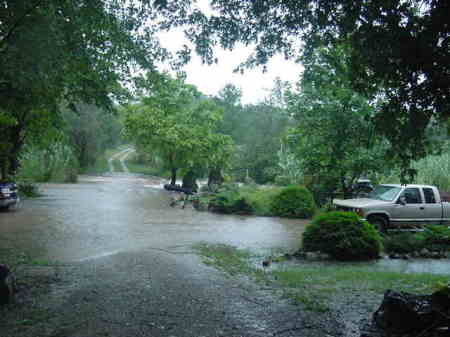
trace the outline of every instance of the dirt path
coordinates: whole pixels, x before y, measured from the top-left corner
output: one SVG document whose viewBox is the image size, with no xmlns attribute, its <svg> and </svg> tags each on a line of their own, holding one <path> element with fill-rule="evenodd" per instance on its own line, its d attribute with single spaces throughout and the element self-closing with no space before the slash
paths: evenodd
<svg viewBox="0 0 450 337">
<path fill-rule="evenodd" d="M 42 187 L 45 197 L 25 201 L 20 211 L 0 214 L 0 239 L 32 259 L 16 270 L 20 289 L 16 304 L 0 309 L 0 337 L 15 337 L 165 336 L 169 337 L 182 336 L 283 336 L 322 337 L 342 336 L 342 327 L 326 315 L 305 311 L 284 301 L 270 289 L 241 278 L 233 278 L 205 265 L 191 248 L 198 242 L 223 243 L 265 252 L 280 248 L 295 249 L 303 223 L 293 220 L 219 215 L 169 208 L 169 194 L 160 188 L 161 182 L 124 174 L 120 176 L 98 177 L 82 177 L 77 185 L 46 185 Z"/>
<path fill-rule="evenodd" d="M 136 151 L 135 150 L 131 148 L 127 148 L 125 149 L 120 151 L 116 153 L 108 159 L 108 164 L 110 173 L 114 173 L 115 172 L 114 168 L 113 161 L 118 159 L 121 165 L 123 172 L 128 173 L 129 173 L 129 170 L 125 163 L 126 158 L 132 153 Z"/>
</svg>

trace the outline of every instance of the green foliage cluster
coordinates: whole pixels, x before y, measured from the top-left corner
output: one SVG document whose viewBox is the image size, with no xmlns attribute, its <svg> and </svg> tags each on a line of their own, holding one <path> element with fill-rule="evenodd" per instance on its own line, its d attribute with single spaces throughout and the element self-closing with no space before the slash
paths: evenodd
<svg viewBox="0 0 450 337">
<path fill-rule="evenodd" d="M 245 182 L 248 177 L 252 179 L 259 184 L 263 184 L 273 182 L 279 170 L 278 164 L 279 160 L 277 153 L 280 148 L 280 140 L 291 120 L 284 106 L 282 95 L 287 85 L 278 79 L 265 101 L 257 104 L 245 105 L 241 103 L 242 92 L 233 85 L 227 85 L 221 90 L 215 100 L 223 110 L 223 119 L 219 126 L 219 130 L 223 133 L 231 136 L 236 146 L 236 150 L 231 162 L 230 172 L 235 180 Z"/>
<path fill-rule="evenodd" d="M 421 249 L 425 248 L 425 241 L 423 236 L 419 233 L 412 234 L 410 233 L 402 233 L 398 234 L 386 235 L 383 239 L 384 249 L 386 253 L 407 254 L 420 251 Z"/>
<path fill-rule="evenodd" d="M 404 1 L 306 0 L 302 1 L 282 0 L 247 1 L 235 0 L 215 0 L 214 5 L 217 14 L 202 13 L 192 7 L 187 9 L 184 5 L 170 7 L 170 14 L 165 23 L 169 25 L 187 24 L 186 30 L 205 61 L 212 63 L 215 59 L 212 46 L 220 45 L 224 48 L 233 49 L 239 43 L 255 46 L 255 50 L 238 69 L 266 64 L 273 55 L 279 53 L 297 60 L 300 54 L 307 59 L 312 57 L 317 46 L 335 46 L 343 43 L 349 46 L 351 51 L 344 64 L 351 68 L 350 85 L 360 93 L 367 95 L 372 99 L 384 98 L 378 112 L 369 117 L 376 122 L 377 132 L 385 134 L 390 140 L 391 156 L 396 158 L 404 171 L 408 169 L 410 161 L 426 155 L 428 142 L 425 136 L 427 127 L 435 121 L 444 121 L 450 117 L 449 99 L 450 84 L 445 78 L 450 69 L 447 38 L 449 33 L 447 16 L 450 10 L 450 1 L 422 1 L 418 0 Z M 330 72 L 332 82 L 335 73 Z M 298 48 L 300 42 L 305 48 Z"/>
<path fill-rule="evenodd" d="M 306 227 L 302 241 L 304 251 L 318 251 L 328 254 L 333 258 L 339 260 L 365 260 L 378 258 L 382 249 L 382 239 L 378 231 L 369 223 L 360 219 L 357 215 L 351 212 L 331 212 L 315 217 L 310 225 Z"/>
<path fill-rule="evenodd" d="M 273 214 L 284 217 L 299 218 L 309 218 L 314 214 L 315 210 L 315 203 L 311 193 L 303 186 L 296 186 L 292 185 L 282 189 L 275 195 L 272 201 L 272 210 Z"/>
<path fill-rule="evenodd" d="M 448 227 L 441 225 L 429 225 L 424 228 L 424 231 L 415 233 L 406 233 L 392 234 L 388 235 L 383 238 L 385 251 L 389 253 L 408 254 L 420 251 L 425 248 L 431 251 L 450 251 L 450 230 Z"/>
<path fill-rule="evenodd" d="M 40 195 L 38 187 L 35 183 L 28 181 L 24 180 L 17 182 L 19 194 L 23 197 L 27 197 L 32 198 L 37 197 Z"/>
<path fill-rule="evenodd" d="M 413 162 L 411 166 L 417 173 L 414 178 L 413 182 L 419 184 L 424 184 L 437 186 L 442 191 L 450 191 L 450 144 L 447 140 L 443 147 L 443 152 L 438 155 L 431 155 Z M 401 172 L 397 169 L 396 168 L 381 178 L 384 183 L 399 183 L 401 176 Z"/>
<path fill-rule="evenodd" d="M 151 159 L 144 156 L 140 156 L 136 153 L 132 153 L 127 159 L 127 166 L 131 173 L 143 174 L 151 176 L 164 177 L 170 176 L 170 172 L 166 169 L 164 167 L 160 161 L 156 158 Z"/>
<path fill-rule="evenodd" d="M 167 73 L 162 74 L 153 72 L 142 78 L 142 84 L 145 91 L 138 104 L 131 104 L 124 107 L 124 136 L 135 145 L 138 151 L 150 154 L 162 160 L 164 167 L 171 172 L 171 184 L 175 184 L 178 170 L 198 176 L 204 171 L 212 171 L 216 173 L 226 166 L 233 151 L 233 144 L 230 137 L 218 131 L 218 126 L 222 118 L 222 110 L 212 100 L 205 97 L 193 86 L 186 83 L 183 75 L 173 78 Z M 196 177 L 191 177 L 190 181 L 194 182 Z M 186 188 L 194 187 L 182 185 Z"/>
<path fill-rule="evenodd" d="M 78 167 L 77 159 L 71 147 L 64 143 L 56 143 L 43 149 L 38 147 L 30 146 L 22 153 L 20 160 L 21 165 L 16 177 L 17 181 L 22 182 L 46 182 L 50 181 L 59 182 L 70 182 L 72 183 L 77 181 Z"/>
<path fill-rule="evenodd" d="M 115 103 L 125 97 L 127 93 L 121 84 L 126 82 L 132 88 L 134 66 L 138 66 L 142 69 L 152 69 L 154 59 L 160 60 L 168 56 L 155 38 L 155 17 L 154 4 L 147 1 L 135 1 L 131 4 L 120 1 L 88 0 L 34 1 L 22 0 L 5 0 L 0 3 L 0 132 L 0 175 L 14 175 L 18 167 L 18 159 L 24 144 L 34 143 L 40 138 L 47 138 L 49 128 L 62 129 L 61 118 L 63 107 L 68 105 L 73 107 L 81 102 L 99 106 L 111 111 Z M 91 159 L 85 156 L 82 147 L 75 147 L 82 168 L 92 164 Z M 86 116 L 81 115 L 82 122 L 89 123 L 94 121 Z M 87 144 L 94 144 L 93 138 L 89 136 Z M 100 127 L 103 121 L 99 120 L 96 124 Z M 82 139 L 83 135 L 77 135 L 77 140 Z"/>
<path fill-rule="evenodd" d="M 206 192 L 201 193 L 198 197 L 198 207 L 203 210 L 209 209 L 213 211 L 229 214 L 235 213 L 240 214 L 252 214 L 262 216 L 273 216 L 272 204 L 274 197 L 278 194 L 281 189 L 277 187 L 275 188 L 266 188 L 255 185 L 245 185 L 240 187 L 236 184 L 228 183 L 230 184 L 225 184 L 218 188 L 214 193 Z"/>
<path fill-rule="evenodd" d="M 295 119 L 296 123 L 295 127 L 291 128 L 287 137 L 291 140 L 290 147 L 296 154 L 298 165 L 303 175 L 304 183 L 314 194 L 314 198 L 318 204 L 322 204 L 333 192 L 340 191 L 349 194 L 354 183 L 361 176 L 380 171 L 387 163 L 385 154 L 387 147 L 386 141 L 376 134 L 369 118 L 376 113 L 376 105 L 365 96 L 357 93 L 351 86 L 351 71 L 346 62 L 350 55 L 350 50 L 345 45 L 332 49 L 322 48 L 314 52 L 310 58 L 304 60 L 305 64 L 305 70 L 296 90 L 289 90 L 287 94 L 288 110 Z"/>
<path fill-rule="evenodd" d="M 229 184 L 223 186 L 218 192 L 210 201 L 209 205 L 209 209 L 215 212 L 230 214 L 253 214 L 253 209 L 245 197 L 239 192 L 239 187 L 233 184 Z"/>
</svg>

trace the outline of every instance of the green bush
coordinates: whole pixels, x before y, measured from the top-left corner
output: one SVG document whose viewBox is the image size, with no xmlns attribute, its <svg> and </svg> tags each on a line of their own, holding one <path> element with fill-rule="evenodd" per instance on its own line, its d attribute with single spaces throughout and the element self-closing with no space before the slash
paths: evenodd
<svg viewBox="0 0 450 337">
<path fill-rule="evenodd" d="M 252 208 L 255 214 L 262 216 L 269 216 L 273 215 L 272 210 L 272 202 L 274 198 L 279 192 L 282 189 L 278 188 L 256 188 L 247 186 L 240 189 L 240 192 L 248 202 Z"/>
<path fill-rule="evenodd" d="M 386 252 L 388 253 L 407 254 L 419 251 L 425 247 L 425 241 L 422 233 L 399 233 L 401 234 L 388 235 L 384 237 L 383 244 Z"/>
<path fill-rule="evenodd" d="M 17 183 L 19 194 L 24 197 L 28 197 L 31 198 L 40 196 L 39 190 L 37 185 L 29 181 L 18 181 Z"/>
<path fill-rule="evenodd" d="M 307 226 L 303 235 L 303 249 L 306 251 L 319 251 L 327 254 L 331 257 L 338 260 L 362 260 L 373 259 L 378 257 L 382 248 L 382 240 L 380 235 L 376 229 L 369 223 L 360 219 L 357 215 L 351 212 L 330 212 L 314 218 L 311 224 Z"/>
<path fill-rule="evenodd" d="M 245 197 L 240 194 L 238 189 L 231 188 L 222 190 L 213 197 L 210 201 L 209 205 L 209 209 L 215 212 L 229 214 L 237 213 L 238 214 L 252 214 L 253 210 L 248 202 Z"/>
<path fill-rule="evenodd" d="M 449 245 L 450 247 L 450 230 L 447 226 L 439 225 L 428 225 L 422 233 L 424 239 L 427 245 L 440 244 L 445 245 Z"/>
<path fill-rule="evenodd" d="M 274 215 L 286 217 L 299 218 L 307 218 L 311 217 L 314 213 L 315 209 L 315 205 L 314 200 L 311 193 L 304 187 L 300 186 L 289 186 L 282 189 L 279 193 L 274 196 L 272 203 L 272 211 Z"/>
</svg>

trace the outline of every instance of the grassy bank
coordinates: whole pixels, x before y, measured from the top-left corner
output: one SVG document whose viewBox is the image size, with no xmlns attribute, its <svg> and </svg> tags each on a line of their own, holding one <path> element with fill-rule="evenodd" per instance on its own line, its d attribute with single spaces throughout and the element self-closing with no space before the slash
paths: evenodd
<svg viewBox="0 0 450 337">
<path fill-rule="evenodd" d="M 126 159 L 126 164 L 130 172 L 133 173 L 159 177 L 166 177 L 166 178 L 170 177 L 170 172 L 163 168 L 162 165 L 155 162 L 150 162 L 139 156 L 137 152 L 132 152 Z"/>
<path fill-rule="evenodd" d="M 386 289 L 416 293 L 428 293 L 432 291 L 432 287 L 439 282 L 448 282 L 449 275 L 418 274 L 384 271 L 376 271 L 372 269 L 365 263 L 352 264 L 344 263 L 324 263 L 300 261 L 297 265 L 291 264 L 272 269 L 265 270 L 258 267 L 262 258 L 246 250 L 241 250 L 227 245 L 210 245 L 202 244 L 195 247 L 196 251 L 201 255 L 205 263 L 223 271 L 230 275 L 240 275 L 247 276 L 256 281 L 268 284 L 281 291 L 284 297 L 303 305 L 306 309 L 319 312 L 329 311 L 331 301 L 336 296 L 354 295 L 362 297 L 374 294 L 383 294 Z"/>
</svg>

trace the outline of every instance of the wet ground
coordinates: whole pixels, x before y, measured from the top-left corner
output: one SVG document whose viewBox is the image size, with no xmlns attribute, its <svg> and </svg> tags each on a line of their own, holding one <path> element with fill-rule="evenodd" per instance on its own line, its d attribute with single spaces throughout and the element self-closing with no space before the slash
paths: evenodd
<svg viewBox="0 0 450 337">
<path fill-rule="evenodd" d="M 19 305 L 2 311 L 0 336 L 50 336 L 54 337 L 73 336 L 312 336 L 341 336 L 342 326 L 329 317 L 306 312 L 274 296 L 272 291 L 253 284 L 245 279 L 230 278 L 214 269 L 204 265 L 191 247 L 198 242 L 223 243 L 267 254 L 280 249 L 293 251 L 297 248 L 305 222 L 273 218 L 229 216 L 198 212 L 190 208 L 182 209 L 169 207 L 169 192 L 163 190 L 161 181 L 125 174 L 113 174 L 103 177 L 81 177 L 79 184 L 50 184 L 41 186 L 42 198 L 24 201 L 16 212 L 0 213 L 0 235 L 2 243 L 33 257 L 35 265 L 16 270 L 23 292 L 18 298 Z"/>
<path fill-rule="evenodd" d="M 16 304 L 0 310 L 0 337 L 19 337 L 162 336 L 173 337 L 246 336 L 359 337 L 358 325 L 361 320 L 369 317 L 381 302 L 381 295 L 338 299 L 332 306 L 336 310 L 333 315 L 306 311 L 281 299 L 275 291 L 242 278 L 233 278 L 205 265 L 191 248 L 198 243 L 221 243 L 251 250 L 265 256 L 297 250 L 306 221 L 275 218 L 221 215 L 169 206 L 170 194 L 162 188 L 164 181 L 125 173 L 115 173 L 100 177 L 83 176 L 78 184 L 48 184 L 39 186 L 43 197 L 24 201 L 17 211 L 0 213 L 0 248 L 11 248 L 32 259 L 16 270 L 20 290 Z M 383 259 L 375 262 L 361 265 L 376 270 L 393 270 L 407 272 L 450 273 L 449 260 L 417 260 L 411 261 Z"/>
</svg>

